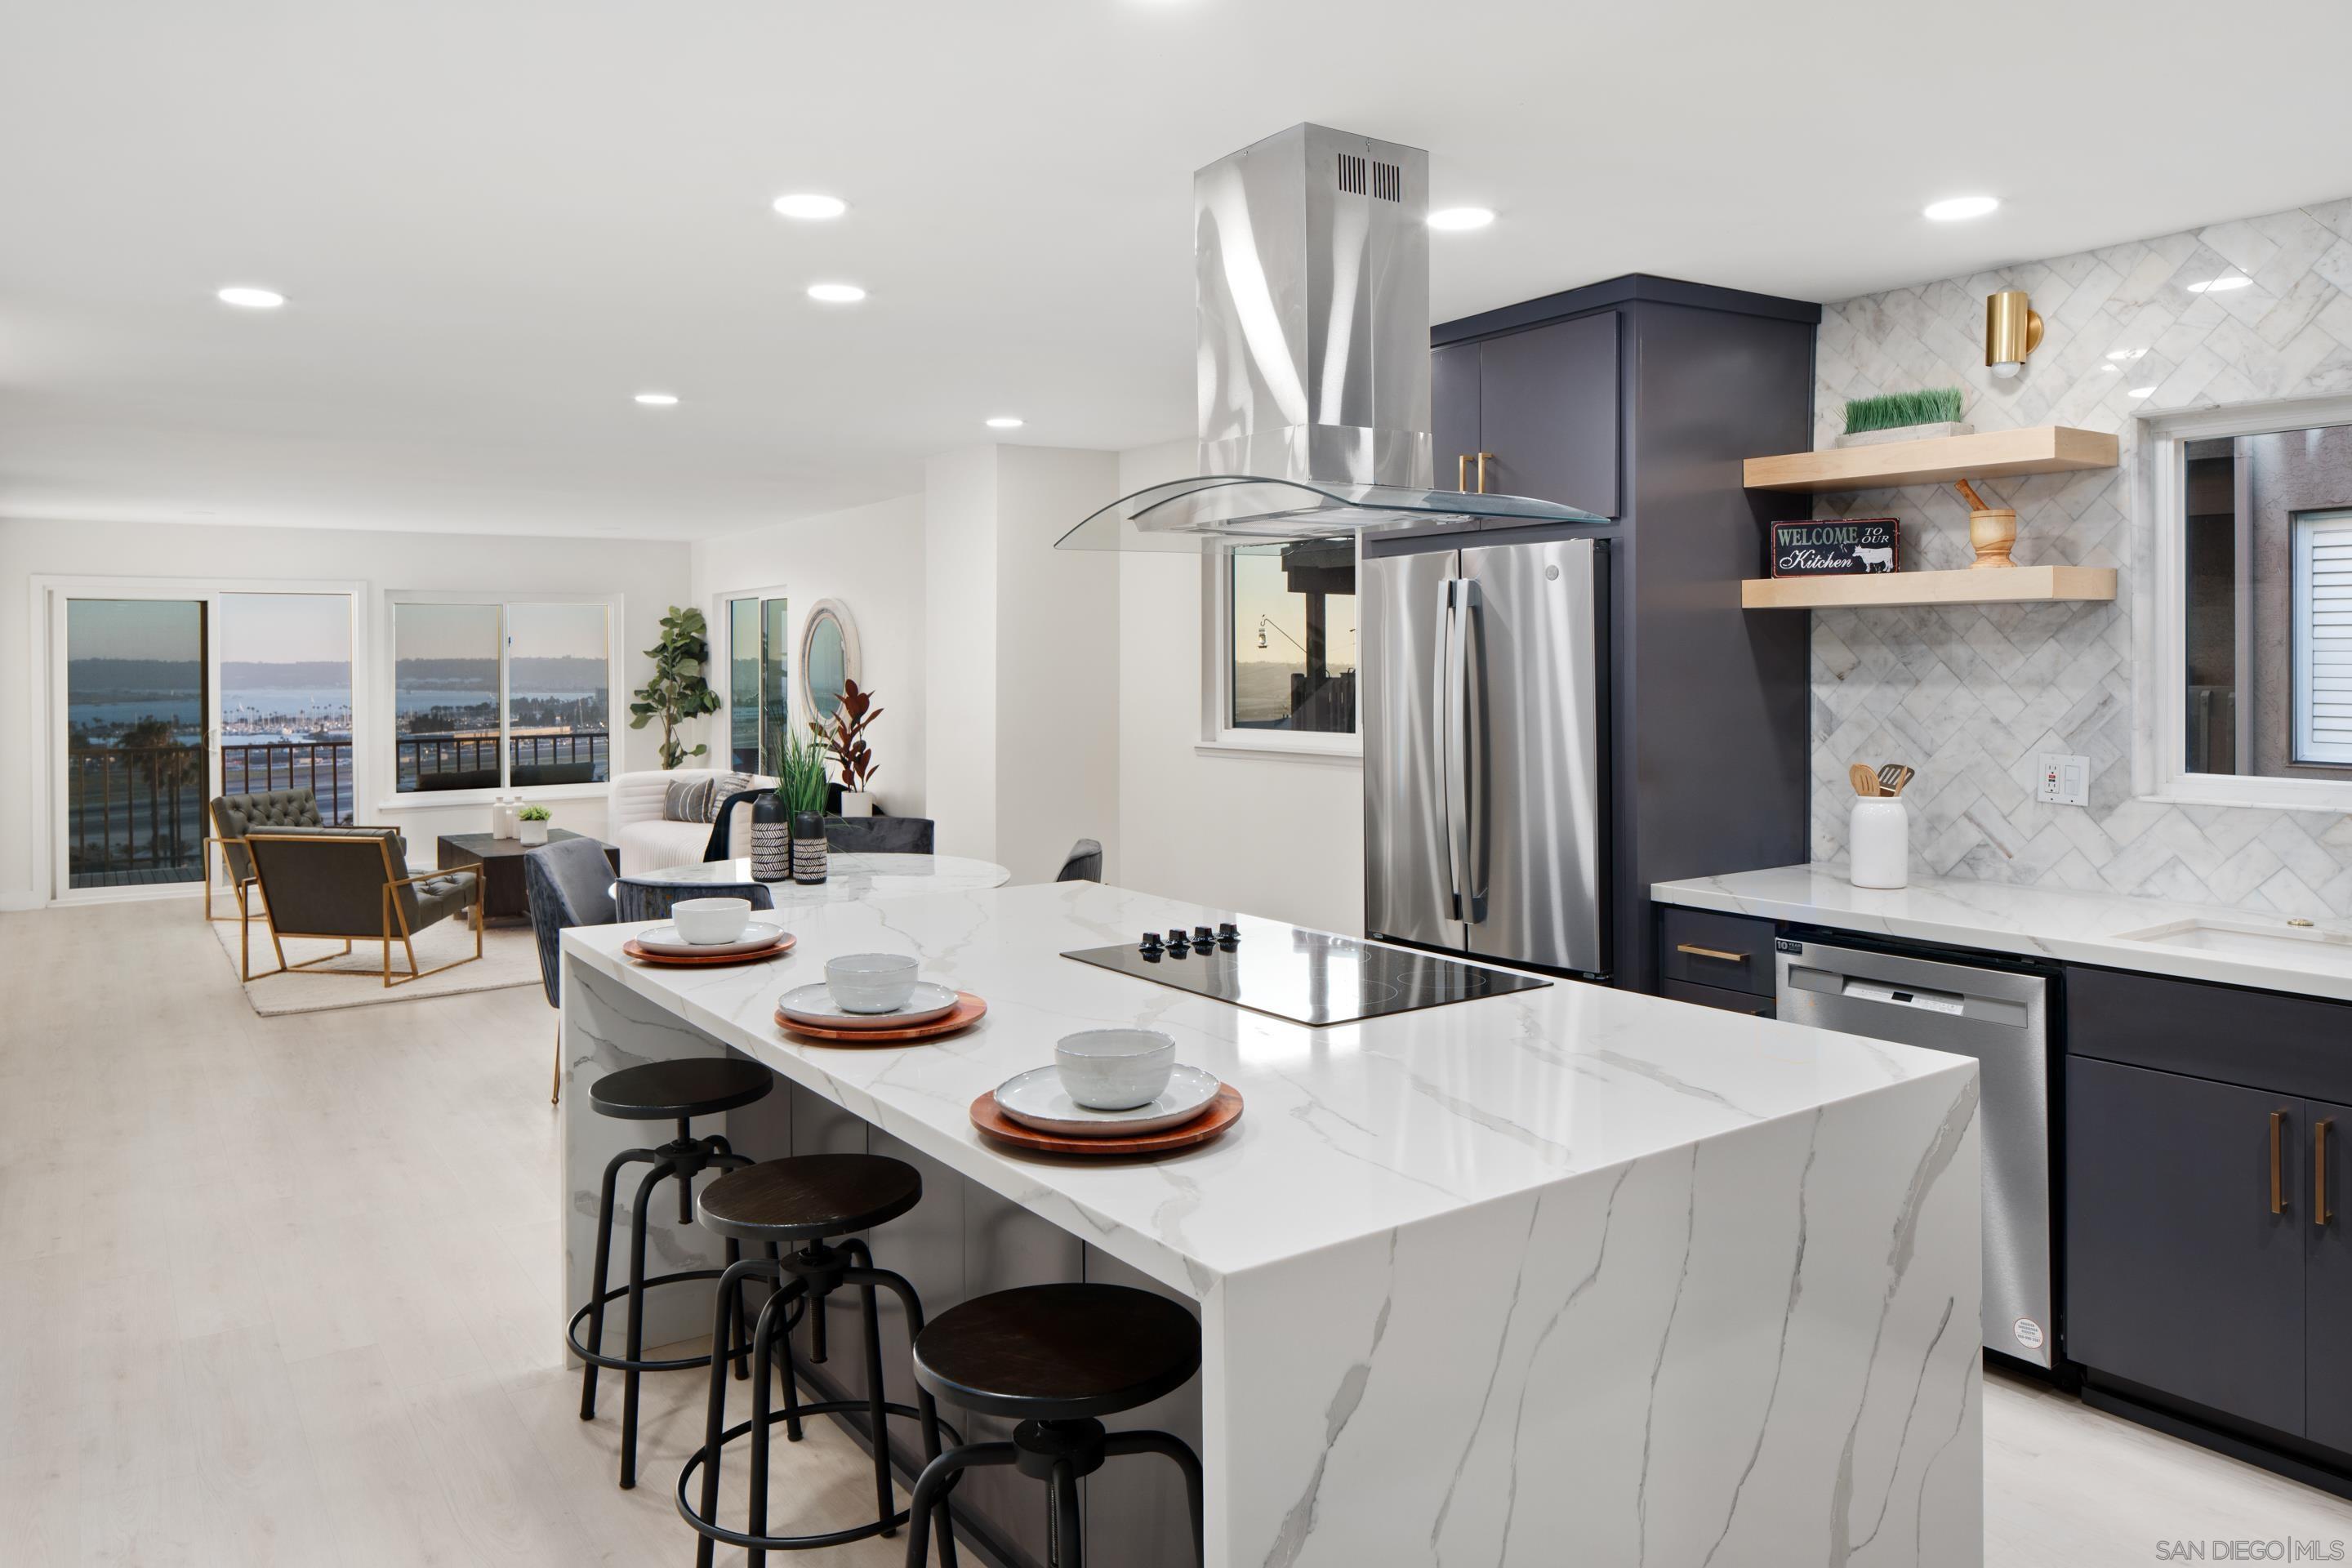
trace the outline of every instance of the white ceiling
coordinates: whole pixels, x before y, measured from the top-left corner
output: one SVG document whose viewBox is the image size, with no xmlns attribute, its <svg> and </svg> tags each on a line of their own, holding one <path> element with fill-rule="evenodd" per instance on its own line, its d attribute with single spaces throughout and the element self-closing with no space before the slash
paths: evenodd
<svg viewBox="0 0 2352 1568">
<path fill-rule="evenodd" d="M 913 490 L 924 455 L 991 437 L 984 416 L 1021 414 L 1020 441 L 1118 449 L 1191 433 L 1190 172 L 1296 121 L 1311 120 L 1429 148 L 1436 202 L 1497 208 L 1489 230 L 1433 237 L 1439 320 L 1637 269 L 1822 300 L 2352 194 L 2340 89 L 2352 10 L 2338 1 L 1909 5 L 1738 0 L 1599 6 L 1549 0 L 0 0 L 0 513 L 695 538 Z M 839 193 L 854 209 L 833 225 L 790 224 L 767 205 L 795 189 Z M 1946 227 L 1917 216 L 1929 198 L 1981 190 L 2006 201 L 1994 218 Z M 211 297 L 228 283 L 268 284 L 293 301 L 273 315 L 228 310 Z M 822 308 L 802 293 L 820 279 L 864 283 L 866 304 Z M 635 407 L 641 388 L 676 390 L 677 408 Z"/>
</svg>

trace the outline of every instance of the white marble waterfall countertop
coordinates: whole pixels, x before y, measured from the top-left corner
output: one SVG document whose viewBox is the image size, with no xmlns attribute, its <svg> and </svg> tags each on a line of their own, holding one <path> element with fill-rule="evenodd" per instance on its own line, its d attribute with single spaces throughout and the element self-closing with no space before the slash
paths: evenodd
<svg viewBox="0 0 2352 1568">
<path fill-rule="evenodd" d="M 1961 879 L 1917 878 L 1906 889 L 1880 890 L 1852 887 L 1843 868 L 1815 863 L 1653 884 L 1652 898 L 1662 903 L 1992 952 L 2039 957 L 2341 1000 L 2352 1000 L 2352 920 L 2325 918 L 2302 926 L 2280 911 L 2234 909 L 2104 892 L 2027 887 Z"/>
<path fill-rule="evenodd" d="M 1180 1289 L 1201 1297 L 1225 1277 L 1822 1107 L 1895 1084 L 1972 1071 L 1965 1059 L 1571 983 L 1316 1030 L 1058 956 L 1063 950 L 1134 941 L 1143 929 L 1214 923 L 1233 913 L 1084 881 L 835 904 L 788 911 L 799 947 L 785 958 L 738 968 L 647 968 L 617 955 L 633 926 L 578 928 L 563 933 L 566 954 L 614 978 L 666 1015 L 762 1061 L 957 1170 Z M 969 1102 L 1016 1072 L 1047 1064 L 1060 1035 L 1106 1025 L 1146 1026 L 1173 1034 L 1182 1060 L 1213 1069 L 1243 1092 L 1247 1112 L 1232 1133 L 1178 1158 L 1117 1163 L 1026 1156 L 983 1142 L 968 1122 Z M 831 1047 L 788 1038 L 772 1021 L 774 1000 L 788 986 L 820 980 L 830 955 L 878 949 L 920 954 L 926 975 L 982 994 L 991 1011 L 974 1030 L 940 1043 L 906 1047 Z"/>
</svg>

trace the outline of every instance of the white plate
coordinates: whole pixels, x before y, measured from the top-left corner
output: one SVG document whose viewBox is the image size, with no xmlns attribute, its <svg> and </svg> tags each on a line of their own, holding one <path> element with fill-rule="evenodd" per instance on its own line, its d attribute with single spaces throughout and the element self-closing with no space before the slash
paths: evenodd
<svg viewBox="0 0 2352 1568">
<path fill-rule="evenodd" d="M 960 998 L 954 988 L 934 983 L 918 981 L 906 1005 L 887 1013 L 853 1013 L 843 1010 L 834 1002 L 828 986 L 822 982 L 800 986 L 785 993 L 779 1000 L 778 1008 L 791 1021 L 828 1028 L 902 1028 L 923 1024 L 946 1016 L 957 1006 Z"/>
<path fill-rule="evenodd" d="M 713 956 L 749 952 L 777 945 L 787 934 L 780 924 L 754 920 L 748 925 L 743 935 L 733 942 L 722 943 L 696 943 L 686 941 L 672 923 L 660 924 L 639 933 L 636 940 L 647 952 L 665 956 Z"/>
<path fill-rule="evenodd" d="M 1220 1079 L 1211 1071 L 1180 1063 L 1173 1068 L 1169 1084 L 1160 1096 L 1143 1106 L 1119 1110 L 1099 1110 L 1079 1106 L 1062 1087 L 1056 1068 L 1049 1066 L 1016 1075 L 993 1091 L 997 1106 L 1010 1120 L 1038 1131 L 1079 1137 L 1132 1136 L 1178 1126 L 1204 1113 L 1220 1090 Z"/>
</svg>

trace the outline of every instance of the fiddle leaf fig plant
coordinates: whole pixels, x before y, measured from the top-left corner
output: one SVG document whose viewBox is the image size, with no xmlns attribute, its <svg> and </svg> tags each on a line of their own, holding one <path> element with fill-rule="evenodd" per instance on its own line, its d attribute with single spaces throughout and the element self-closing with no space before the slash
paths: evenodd
<svg viewBox="0 0 2352 1568">
<path fill-rule="evenodd" d="M 663 770 L 675 769 L 688 758 L 704 755 L 709 748 L 698 742 L 690 750 L 677 736 L 678 725 L 719 710 L 722 701 L 704 677 L 709 655 L 706 617 L 699 609 L 671 606 L 661 621 L 661 640 L 646 653 L 655 666 L 654 680 L 635 692 L 630 706 L 630 729 L 642 729 L 658 719 L 664 736 L 658 752 Z"/>
<path fill-rule="evenodd" d="M 825 754 L 833 760 L 845 791 L 864 793 L 878 767 L 863 735 L 871 724 L 881 716 L 883 710 L 873 706 L 873 693 L 860 689 L 855 679 L 845 679 L 842 695 L 827 726 L 823 721 L 810 720 L 810 728 Z"/>
</svg>

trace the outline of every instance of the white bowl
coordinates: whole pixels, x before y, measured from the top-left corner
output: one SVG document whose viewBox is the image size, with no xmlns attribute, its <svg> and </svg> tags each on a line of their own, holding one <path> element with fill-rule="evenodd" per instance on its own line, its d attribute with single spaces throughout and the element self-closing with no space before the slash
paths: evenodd
<svg viewBox="0 0 2352 1568">
<path fill-rule="evenodd" d="M 1055 1065 L 1063 1088 L 1078 1105 L 1097 1110 L 1120 1110 L 1147 1104 L 1165 1091 L 1174 1066 L 1176 1041 L 1162 1032 L 1139 1028 L 1109 1028 L 1079 1032 L 1061 1038 L 1055 1047 Z"/>
<path fill-rule="evenodd" d="M 694 944 L 725 944 L 740 939 L 748 926 L 752 910 L 751 900 L 741 898 L 704 898 L 679 901 L 671 908 L 671 919 L 681 937 Z"/>
<path fill-rule="evenodd" d="M 845 1012 L 862 1014 L 889 1013 L 904 1006 L 910 997 L 918 978 L 919 962 L 914 956 L 892 953 L 856 953 L 838 956 L 825 963 L 825 984 L 835 1004 Z"/>
</svg>

